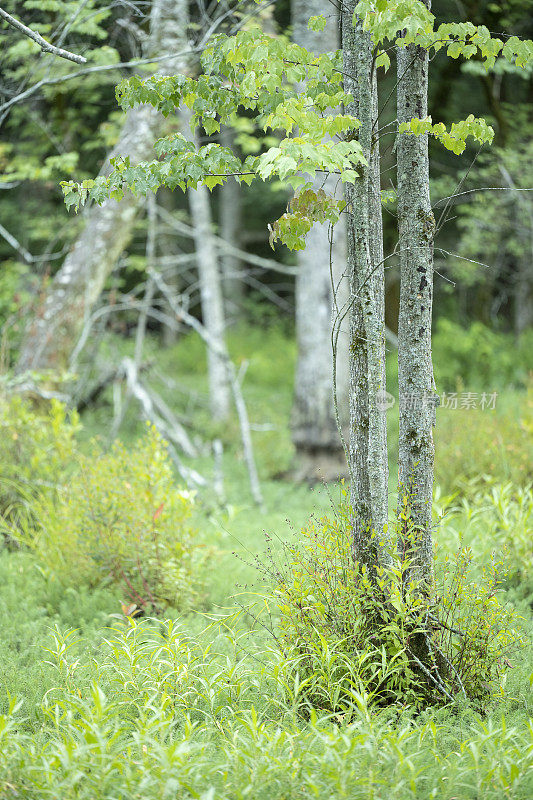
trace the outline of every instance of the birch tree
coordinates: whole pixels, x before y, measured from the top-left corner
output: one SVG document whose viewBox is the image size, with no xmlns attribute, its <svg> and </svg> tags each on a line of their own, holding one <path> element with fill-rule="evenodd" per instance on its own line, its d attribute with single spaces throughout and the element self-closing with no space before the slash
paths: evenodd
<svg viewBox="0 0 533 800">
<path fill-rule="evenodd" d="M 295 288 L 297 354 L 294 396 L 291 424 L 292 438 L 296 451 L 296 462 L 293 476 L 298 480 L 333 480 L 346 473 L 346 463 L 334 408 L 333 378 L 334 374 L 332 358 L 336 357 L 335 384 L 339 423 L 346 429 L 348 417 L 348 339 L 345 320 L 341 318 L 345 310 L 348 292 L 348 283 L 346 275 L 346 237 L 345 222 L 342 218 L 333 230 L 327 222 L 314 225 L 307 235 L 305 249 L 298 252 L 298 271 Z M 311 15 L 319 15 L 323 8 L 322 0 L 292 0 L 293 40 L 315 54 L 337 51 L 339 45 L 339 18 L 333 5 L 330 11 L 325 29 L 321 31 L 310 30 L 308 23 Z M 313 183 L 315 191 L 321 188 L 329 194 L 341 196 L 338 177 L 332 176 L 318 176 Z M 340 329 L 334 354 L 332 344 L 332 314 Z"/>
<path fill-rule="evenodd" d="M 219 260 L 213 234 L 210 199 L 207 189 L 201 184 L 194 189 L 190 189 L 188 193 L 189 204 L 194 230 L 194 240 L 199 278 L 203 324 L 211 340 L 215 346 L 207 348 L 207 354 L 210 410 L 214 420 L 219 421 L 227 419 L 230 409 L 230 391 L 227 368 L 227 353 L 225 341 L 225 318 Z"/>
<path fill-rule="evenodd" d="M 234 180 L 229 180 L 221 188 L 219 201 L 220 205 L 219 216 L 219 231 L 220 237 L 235 249 L 224 253 L 221 258 L 223 285 L 223 292 L 225 300 L 225 311 L 227 319 L 235 319 L 241 317 L 242 303 L 244 296 L 244 283 L 243 276 L 244 264 L 235 251 L 241 248 L 241 233 L 243 222 L 242 195 L 242 187 Z M 225 126 L 221 129 L 220 140 L 223 146 L 233 149 L 235 145 L 234 132 L 230 126 Z"/>
</svg>

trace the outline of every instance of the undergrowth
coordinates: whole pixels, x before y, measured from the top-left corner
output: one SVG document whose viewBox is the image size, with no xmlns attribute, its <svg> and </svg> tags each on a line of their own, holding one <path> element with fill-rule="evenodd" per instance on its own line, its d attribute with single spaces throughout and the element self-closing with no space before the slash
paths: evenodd
<svg viewBox="0 0 533 800">
<path fill-rule="evenodd" d="M 533 732 L 531 727 L 484 719 L 466 705 L 452 717 L 371 712 L 365 696 L 356 697 L 350 722 L 312 712 L 305 723 L 293 712 L 283 663 L 257 659 L 259 654 L 237 655 L 238 641 L 211 630 L 208 646 L 187 635 L 175 622 L 125 620 L 112 625 L 95 661 L 69 647 L 72 634 L 55 632 L 44 655 L 55 675 L 54 688 L 47 693 L 40 707 L 40 725 L 32 732 L 23 730 L 24 709 L 14 698 L 0 721 L 0 793 L 2 797 L 95 799 L 225 798 L 239 800 L 248 797 L 280 799 L 319 797 L 342 798 L 461 798 L 499 800 L 503 797 L 525 800 L 533 789 Z M 229 640 L 231 655 L 219 645 L 219 639 Z"/>
<path fill-rule="evenodd" d="M 282 656 L 298 687 L 299 700 L 304 714 L 313 709 L 350 715 L 356 698 L 364 694 L 370 703 L 382 706 L 397 704 L 421 709 L 431 705 L 447 704 L 461 696 L 483 710 L 503 689 L 509 658 L 522 643 L 518 614 L 498 596 L 501 564 L 494 561 L 482 567 L 477 578 L 473 574 L 473 554 L 467 547 L 436 562 L 436 582 L 430 597 L 405 580 L 409 564 L 393 556 L 390 566 L 378 568 L 374 578 L 353 559 L 350 509 L 344 492 L 334 515 L 311 521 L 294 542 L 282 544 L 281 551 L 268 548 L 265 555 L 254 560 L 267 585 L 265 600 L 276 616 L 270 630 Z"/>
<path fill-rule="evenodd" d="M 75 473 L 54 492 L 42 493 L 34 500 L 28 513 L 19 515 L 16 526 L 5 526 L 12 538 L 31 549 L 39 562 L 66 586 L 85 584 L 90 587 L 111 583 L 121 588 L 126 604 L 143 611 L 157 611 L 169 605 L 175 608 L 185 608 L 201 604 L 201 581 L 203 566 L 211 551 L 199 541 L 190 519 L 194 508 L 194 493 L 176 486 L 172 467 L 165 443 L 154 427 L 149 426 L 142 439 L 128 449 L 117 440 L 106 454 L 95 444 L 92 453 L 78 456 Z"/>
</svg>

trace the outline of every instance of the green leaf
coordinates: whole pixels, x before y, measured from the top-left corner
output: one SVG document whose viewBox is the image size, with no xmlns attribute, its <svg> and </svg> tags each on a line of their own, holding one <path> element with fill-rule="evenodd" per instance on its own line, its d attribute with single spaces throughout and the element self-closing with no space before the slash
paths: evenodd
<svg viewBox="0 0 533 800">
<path fill-rule="evenodd" d="M 431 116 L 422 119 L 414 118 L 408 122 L 400 123 L 399 132 L 414 135 L 431 134 L 441 142 L 445 148 L 456 154 L 460 154 L 465 151 L 467 137 L 471 137 L 480 144 L 491 143 L 494 137 L 494 130 L 488 125 L 484 119 L 470 115 L 467 119 L 453 124 L 448 132 L 444 123 L 432 124 Z"/>
<path fill-rule="evenodd" d="M 390 66 L 390 58 L 386 52 L 382 51 L 376 59 L 375 64 L 376 68 L 383 67 L 385 72 L 387 72 Z"/>
<path fill-rule="evenodd" d="M 322 14 L 317 16 L 313 16 L 309 19 L 308 26 L 309 29 L 316 32 L 320 32 L 324 30 L 326 26 L 327 22 L 326 18 Z"/>
</svg>

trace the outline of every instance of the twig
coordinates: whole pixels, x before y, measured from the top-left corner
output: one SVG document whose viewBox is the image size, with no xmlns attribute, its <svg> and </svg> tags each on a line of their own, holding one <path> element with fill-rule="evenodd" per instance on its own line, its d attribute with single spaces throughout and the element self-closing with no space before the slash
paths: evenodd
<svg viewBox="0 0 533 800">
<path fill-rule="evenodd" d="M 464 637 L 466 634 L 462 631 L 456 628 L 450 626 L 442 622 L 442 621 L 430 614 L 428 614 L 428 619 L 437 626 L 445 629 L 451 632 Z"/>
<path fill-rule="evenodd" d="M 73 401 L 78 412 L 82 412 L 96 401 L 111 383 L 117 384 L 117 379 L 123 378 L 123 373 L 122 364 L 106 372 L 86 394 Z M 150 361 L 139 365 L 139 372 L 145 371 L 151 367 L 154 362 Z"/>
<path fill-rule="evenodd" d="M 265 270 L 270 270 L 284 274 L 291 275 L 296 275 L 298 272 L 298 268 L 285 265 L 271 258 L 266 258 L 252 254 L 242 249 L 231 244 L 217 235 L 213 234 L 213 239 L 217 247 L 232 255 L 237 256 L 244 261 Z M 157 212 L 164 221 L 181 235 L 190 238 L 194 238 L 194 231 L 193 227 L 177 219 L 170 212 L 158 205 Z"/>
<path fill-rule="evenodd" d="M 223 471 L 223 447 L 220 439 L 215 439 L 212 444 L 214 460 L 213 479 L 213 487 L 216 495 L 220 503 L 224 503 L 225 497 Z"/>
<path fill-rule="evenodd" d="M 445 695 L 449 700 L 453 702 L 454 698 L 447 690 L 441 682 L 435 678 L 427 668 L 422 662 L 411 650 L 407 648 L 407 651 L 417 664 L 422 670 L 431 680 L 437 687 L 441 693 Z"/>
</svg>

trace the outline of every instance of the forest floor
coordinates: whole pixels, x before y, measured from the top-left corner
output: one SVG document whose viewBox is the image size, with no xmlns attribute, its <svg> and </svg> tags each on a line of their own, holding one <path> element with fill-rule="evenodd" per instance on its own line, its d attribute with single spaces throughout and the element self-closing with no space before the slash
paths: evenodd
<svg viewBox="0 0 533 800">
<path fill-rule="evenodd" d="M 157 389 L 205 440 L 220 435 L 224 444 L 225 501 L 222 505 L 200 490 L 194 522 L 200 542 L 214 550 L 205 573 L 201 606 L 182 615 L 168 610 L 166 624 L 148 619 L 128 621 L 122 612 L 123 592 L 115 586 L 65 586 L 27 551 L 6 549 L 0 552 L 0 722 L 0 798 L 75 798 L 91 800 L 173 798 L 288 800 L 303 798 L 443 799 L 522 800 L 533 797 L 533 653 L 531 507 L 516 502 L 527 481 L 519 479 L 530 457 L 528 436 L 523 427 L 528 401 L 526 391 L 503 392 L 491 420 L 480 413 L 468 419 L 441 412 L 439 424 L 446 428 L 436 450 L 445 463 L 437 470 L 436 518 L 446 512 L 435 533 L 439 549 L 451 553 L 460 547 L 471 547 L 478 576 L 494 551 L 505 552 L 512 578 L 504 579 L 498 597 L 519 612 L 524 645 L 510 656 L 504 691 L 481 711 L 465 701 L 416 713 L 406 707 L 373 708 L 360 695 L 348 716 L 319 712 L 303 717 L 297 711 L 298 686 L 283 686 L 283 671 L 273 638 L 257 618 L 265 581 L 255 565 L 263 563 L 269 546 L 282 559 L 282 540 L 293 541 L 311 515 L 322 516 L 339 500 L 339 488 L 295 486 L 272 476 L 289 465 L 292 455 L 287 422 L 291 403 L 294 345 L 280 330 L 264 341 L 262 334 L 230 342 L 236 362 L 248 361 L 244 386 L 252 420 L 265 508 L 260 512 L 251 500 L 234 421 L 223 431 L 209 423 L 199 344 L 193 339 L 164 354 L 158 363 Z M 83 440 L 110 427 L 111 406 L 104 404 L 84 416 Z M 140 429 L 133 407 L 120 434 L 131 443 Z M 210 478 L 211 456 L 206 452 L 194 466 Z M 503 438 L 496 455 L 492 436 L 494 417 Z M 391 416 L 391 441 L 396 434 Z M 467 464 L 461 476 L 457 464 Z"/>
</svg>

